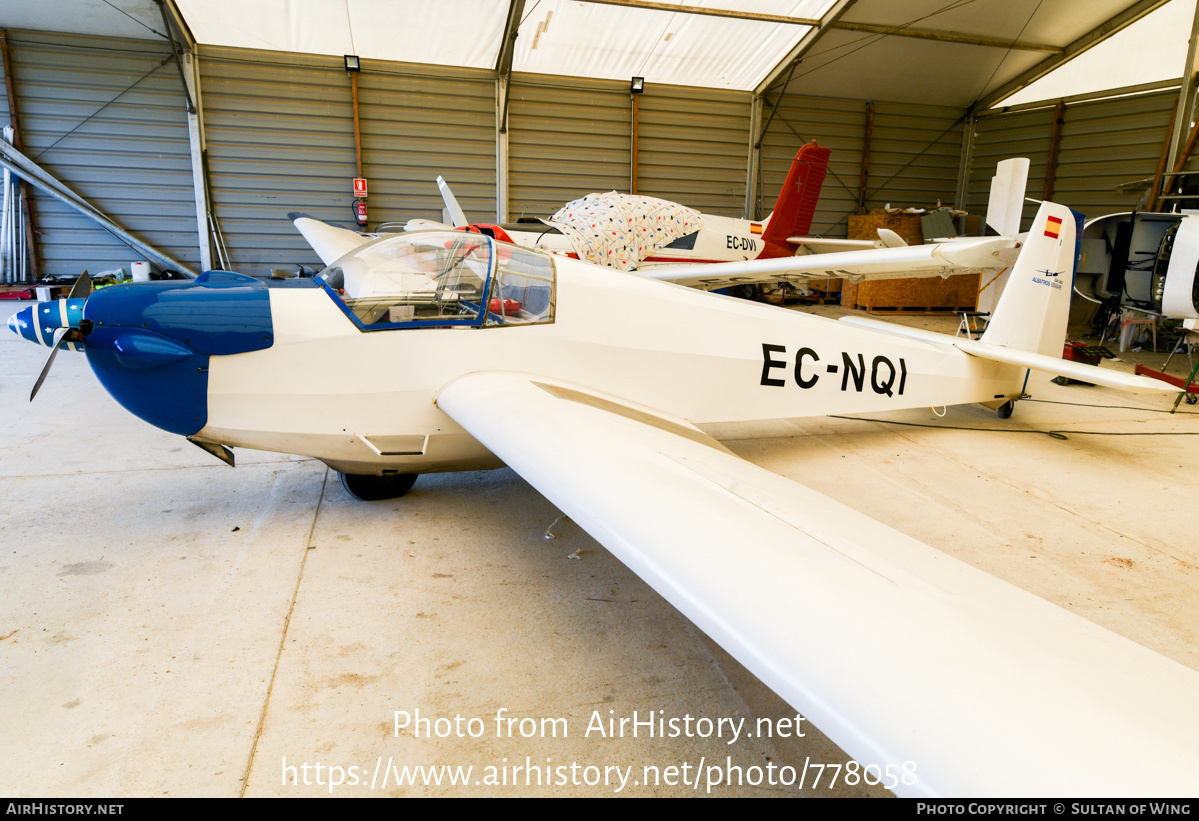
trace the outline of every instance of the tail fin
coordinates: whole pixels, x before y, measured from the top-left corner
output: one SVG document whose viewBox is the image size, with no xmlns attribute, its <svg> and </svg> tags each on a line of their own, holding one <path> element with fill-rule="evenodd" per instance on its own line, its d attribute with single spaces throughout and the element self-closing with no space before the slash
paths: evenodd
<svg viewBox="0 0 1199 821">
<path fill-rule="evenodd" d="M 986 223 L 1002 236 L 1018 235 L 1030 163 L 1028 158 L 1013 158 L 997 163 L 996 174 L 992 179 L 986 218 Z"/>
<path fill-rule="evenodd" d="M 458 228 L 467 226 L 469 223 L 463 211 L 448 184 L 441 176 L 437 176 L 437 181 L 443 200 L 445 211 L 454 227 Z"/>
<path fill-rule="evenodd" d="M 773 211 L 768 220 L 762 236 L 766 248 L 760 258 L 767 258 L 794 255 L 794 246 L 786 241 L 789 237 L 809 234 L 820 191 L 826 174 L 828 161 L 831 151 L 812 142 L 801 147 L 794 159 Z"/>
<path fill-rule="evenodd" d="M 1044 201 L 1037 214 L 981 342 L 1060 358 L 1065 334 L 1071 298 L 1076 256 L 1076 238 L 1080 231 L 1081 217 L 1064 206 Z"/>
</svg>

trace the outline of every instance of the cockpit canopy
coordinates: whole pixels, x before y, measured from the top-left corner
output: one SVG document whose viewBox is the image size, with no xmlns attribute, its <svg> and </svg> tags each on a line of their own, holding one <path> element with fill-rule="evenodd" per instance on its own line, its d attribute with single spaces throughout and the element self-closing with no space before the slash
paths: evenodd
<svg viewBox="0 0 1199 821">
<path fill-rule="evenodd" d="M 494 241 L 491 237 L 457 231 L 423 231 L 383 237 L 359 247 L 330 266 L 319 276 L 363 331 L 413 327 L 526 325 L 553 321 L 555 278 L 552 258 L 546 254 Z"/>
</svg>

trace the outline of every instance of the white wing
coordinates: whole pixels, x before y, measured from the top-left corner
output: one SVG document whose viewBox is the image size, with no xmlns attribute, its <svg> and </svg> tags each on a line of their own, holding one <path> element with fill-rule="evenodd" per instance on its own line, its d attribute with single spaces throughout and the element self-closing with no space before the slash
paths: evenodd
<svg viewBox="0 0 1199 821">
<path fill-rule="evenodd" d="M 734 285 L 760 282 L 793 281 L 844 277 L 856 282 L 868 279 L 940 276 L 996 270 L 1014 263 L 1021 243 L 1011 238 L 980 238 L 914 246 L 877 248 L 733 262 L 653 267 L 638 272 L 647 277 L 709 290 Z"/>
<path fill-rule="evenodd" d="M 330 224 L 298 212 L 291 212 L 288 217 L 324 263 L 328 265 L 365 243 L 369 242 L 374 238 L 362 235 L 355 231 Z"/>
<path fill-rule="evenodd" d="M 897 793 L 910 796 L 1194 795 L 1199 760 L 1199 674 L 895 531 L 802 486 L 740 460 L 691 425 L 584 389 L 517 374 L 483 373 L 464 377 L 443 388 L 437 404 L 863 765 L 877 764 Z"/>
</svg>

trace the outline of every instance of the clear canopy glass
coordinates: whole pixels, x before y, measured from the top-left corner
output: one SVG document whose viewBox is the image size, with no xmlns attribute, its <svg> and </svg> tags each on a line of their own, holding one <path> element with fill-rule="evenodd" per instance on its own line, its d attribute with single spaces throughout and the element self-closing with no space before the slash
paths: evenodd
<svg viewBox="0 0 1199 821">
<path fill-rule="evenodd" d="M 553 321 L 555 278 L 553 260 L 546 254 L 497 242 L 484 235 L 459 231 L 425 231 L 386 236 L 357 248 L 321 274 L 321 278 L 364 330 L 429 326 L 481 326 L 533 324 Z"/>
</svg>

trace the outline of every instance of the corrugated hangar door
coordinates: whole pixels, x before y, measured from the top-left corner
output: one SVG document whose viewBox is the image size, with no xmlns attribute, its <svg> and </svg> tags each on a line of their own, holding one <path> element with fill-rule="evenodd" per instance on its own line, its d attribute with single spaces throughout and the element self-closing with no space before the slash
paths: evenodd
<svg viewBox="0 0 1199 821">
<path fill-rule="evenodd" d="M 1050 197 L 1092 218 L 1137 208 L 1154 176 L 1168 131 L 1171 111 L 1178 94 L 1177 89 L 1159 92 L 1072 103 L 1064 106 L 1056 170 Z M 1044 195 L 1055 120 L 1055 103 L 1051 101 L 1041 108 L 981 115 L 977 121 L 970 169 L 967 202 L 980 213 L 985 212 L 991 178 L 998 161 L 1013 157 L 1029 157 L 1030 167 L 1027 196 L 1040 200 Z M 1039 207 L 1034 203 L 1024 204 L 1022 226 L 1026 228 Z"/>
<path fill-rule="evenodd" d="M 865 101 L 787 94 L 779 106 L 762 142 L 761 177 L 759 188 L 759 216 L 764 218 L 772 209 L 795 154 L 802 144 L 813 140 L 831 150 L 829 167 L 811 230 L 815 236 L 846 237 L 848 216 L 857 213 L 869 110 Z M 866 210 L 885 206 L 934 208 L 939 199 L 943 205 L 953 205 L 961 153 L 962 110 L 941 106 L 878 102 L 873 104 L 864 203 Z M 770 102 L 763 104 L 763 125 L 770 116 Z"/>
<path fill-rule="evenodd" d="M 856 213 L 857 189 L 864 132 L 865 110 L 863 101 L 846 100 L 787 94 L 770 118 L 772 101 L 764 101 L 762 109 L 762 127 L 768 128 L 762 141 L 756 213 L 751 215 L 762 220 L 771 213 L 796 153 L 803 144 L 813 141 L 831 150 L 828 169 L 812 224 L 812 234 L 820 236 L 845 237 L 847 215 Z"/>
<path fill-rule="evenodd" d="M 630 192 L 632 177 L 632 101 L 627 82 L 515 74 L 511 85 L 508 138 L 509 174 L 509 217 L 549 217 L 566 203 L 590 193 Z M 638 97 L 638 193 L 674 201 L 711 213 L 739 216 L 743 208 L 750 101 L 749 94 L 651 84 Z"/>
<path fill-rule="evenodd" d="M 138 40 L 9 30 L 8 40 L 25 154 L 133 234 L 186 264 L 198 267 L 199 254 L 185 103 L 181 80 L 166 41 Z M 33 207 L 44 274 L 77 276 L 85 269 L 94 274 L 118 268 L 130 271 L 130 262 L 143 258 L 91 220 L 47 194 L 33 190 Z"/>
<path fill-rule="evenodd" d="M 207 155 L 214 208 L 234 270 L 257 275 L 296 263 L 322 265 L 285 216 L 293 210 L 352 227 L 354 223 L 352 181 L 356 174 L 351 85 L 342 58 L 203 47 L 200 58 Z M 495 162 L 494 85 L 490 72 L 363 60 L 359 80 L 359 111 L 364 175 L 368 181 L 369 226 L 418 218 L 441 220 L 443 206 L 435 178 L 441 174 L 450 184 L 468 216 L 490 218 L 494 213 Z"/>
<path fill-rule="evenodd" d="M 1052 107 L 997 115 L 979 116 L 974 125 L 974 133 L 965 200 L 967 210 L 985 215 L 987 207 L 991 182 L 998 162 L 1015 157 L 1030 159 L 1028 195 L 1038 197 L 1044 182 L 1054 118 L 1054 111 Z M 1039 206 L 1026 202 L 1022 212 L 1022 225 L 1028 225 Z"/>
<path fill-rule="evenodd" d="M 509 193 L 509 219 L 549 217 L 567 202 L 593 192 L 628 191 L 630 182 L 630 96 L 627 82 L 525 74 L 512 75 L 508 119 Z"/>
<path fill-rule="evenodd" d="M 751 95 L 747 92 L 734 92 L 654 84 L 648 84 L 638 103 L 638 193 L 678 202 L 706 213 L 737 217 L 743 216 Z"/>
<path fill-rule="evenodd" d="M 1151 180 L 1155 174 L 1164 141 L 1168 139 L 1171 113 L 1178 96 L 1177 90 L 1066 106 L 1057 169 L 1052 197 L 1093 218 L 1137 207 L 1150 185 L 1138 185 L 1138 181 Z M 1033 191 L 1030 196 L 1039 197 L 1039 192 Z"/>
</svg>

